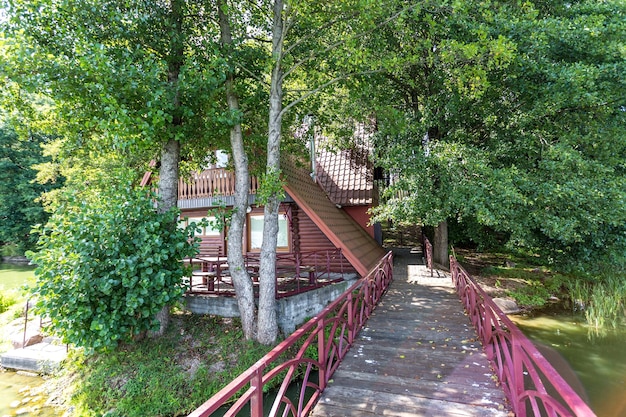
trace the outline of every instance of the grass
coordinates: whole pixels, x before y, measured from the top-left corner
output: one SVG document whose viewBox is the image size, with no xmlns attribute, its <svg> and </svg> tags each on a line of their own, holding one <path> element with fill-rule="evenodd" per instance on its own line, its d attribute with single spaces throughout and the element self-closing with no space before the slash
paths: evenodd
<svg viewBox="0 0 626 417">
<path fill-rule="evenodd" d="M 584 312 L 586 320 L 591 329 L 598 335 L 608 328 L 616 328 L 624 323 L 626 316 L 626 282 L 616 276 L 612 275 L 606 277 L 600 281 L 592 283 L 580 280 L 570 282 L 568 286 L 571 295 L 572 303 L 574 308 Z"/>
<path fill-rule="evenodd" d="M 23 308 L 26 302 L 27 296 L 23 288 L 27 284 L 34 282 L 33 268 L 31 267 L 0 263 L 0 328 L 2 328 L 23 315 Z M 9 339 L 0 339 L 0 352 L 4 352 L 10 350 L 12 346 Z M 0 335 L 4 333 L 0 331 Z"/>
<path fill-rule="evenodd" d="M 268 352 L 272 348 L 244 340 L 239 320 L 218 317 L 193 315 L 179 311 L 172 315 L 172 321 L 165 335 L 158 339 L 147 339 L 132 345 L 123 346 L 116 351 L 108 354 L 85 355 L 80 349 L 72 350 L 61 374 L 50 380 L 48 389 L 54 392 L 53 397 L 63 398 L 65 406 L 74 408 L 73 417 L 105 416 L 109 417 L 170 416 L 185 415 L 200 405 Z M 26 297 L 21 288 L 33 280 L 33 268 L 0 264 L 0 310 L 6 305 L 8 310 L 0 314 L 0 328 L 21 316 Z M 0 352 L 9 350 L 11 345 L 9 340 L 0 341 Z"/>
<path fill-rule="evenodd" d="M 74 417 L 105 415 L 109 417 L 170 416 L 185 415 L 200 405 L 269 351 L 271 347 L 243 340 L 238 320 L 178 313 L 173 315 L 171 324 L 163 337 L 155 340 L 147 339 L 131 346 L 126 346 L 112 353 L 87 356 L 79 351 L 72 352 L 62 381 L 70 382 L 68 391 L 71 396 L 71 405 L 75 407 Z"/>
<path fill-rule="evenodd" d="M 530 255 L 509 253 L 480 253 L 461 249 L 459 258 L 469 271 L 493 297 L 508 296 L 527 309 L 539 309 L 545 307 L 552 300 L 560 300 L 563 307 L 570 306 L 575 310 L 584 314 L 590 329 L 597 335 L 601 335 L 604 330 L 617 327 L 624 324 L 626 317 L 626 281 L 621 278 L 624 272 L 608 271 L 591 281 L 581 276 L 561 274 L 542 264 L 541 259 Z"/>
<path fill-rule="evenodd" d="M 467 267 L 468 271 L 476 278 L 492 297 L 498 297 L 507 296 L 515 299 L 518 304 L 529 309 L 544 307 L 552 297 L 560 297 L 563 293 L 563 276 L 555 273 L 541 263 L 538 258 L 524 254 L 508 253 L 483 253 L 466 250 L 457 250 L 462 264 Z"/>
</svg>

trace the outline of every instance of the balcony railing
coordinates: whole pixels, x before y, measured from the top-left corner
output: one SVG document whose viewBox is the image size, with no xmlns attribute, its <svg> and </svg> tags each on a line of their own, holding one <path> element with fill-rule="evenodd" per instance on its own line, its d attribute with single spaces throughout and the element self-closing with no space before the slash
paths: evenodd
<svg viewBox="0 0 626 417">
<path fill-rule="evenodd" d="M 187 200 L 201 198 L 207 198 L 221 196 L 230 196 L 234 194 L 235 190 L 235 177 L 234 172 L 221 168 L 216 168 L 194 173 L 191 179 L 181 179 L 179 182 L 179 192 L 178 200 Z M 259 183 L 257 177 L 251 176 L 250 179 L 249 194 L 256 194 Z"/>
<path fill-rule="evenodd" d="M 356 277 L 356 272 L 345 259 L 340 249 L 335 250 L 317 251 L 297 253 L 277 253 L 276 266 L 276 298 L 283 298 L 309 291 L 341 281 L 349 277 Z M 229 269 L 226 256 L 200 256 L 193 258 L 188 258 L 184 260 L 191 265 L 193 272 L 185 280 L 188 294 L 200 295 L 207 294 L 231 297 L 236 295 Z M 250 253 L 245 256 L 245 264 L 248 271 L 255 284 L 254 287 L 255 295 L 258 291 L 258 275 L 260 263 L 260 253 Z"/>
</svg>

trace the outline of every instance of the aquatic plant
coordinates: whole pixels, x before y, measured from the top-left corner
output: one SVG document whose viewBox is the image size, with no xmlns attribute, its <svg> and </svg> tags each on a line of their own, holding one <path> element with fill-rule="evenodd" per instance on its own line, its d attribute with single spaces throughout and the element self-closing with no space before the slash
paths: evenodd
<svg viewBox="0 0 626 417">
<path fill-rule="evenodd" d="M 574 280 L 568 284 L 568 288 L 573 307 L 575 311 L 584 311 L 585 317 L 588 324 L 593 331 L 597 333 L 608 327 L 615 328 L 624 322 L 626 315 L 626 283 L 616 275 L 609 275 L 600 280 L 593 282 L 582 280 Z"/>
</svg>

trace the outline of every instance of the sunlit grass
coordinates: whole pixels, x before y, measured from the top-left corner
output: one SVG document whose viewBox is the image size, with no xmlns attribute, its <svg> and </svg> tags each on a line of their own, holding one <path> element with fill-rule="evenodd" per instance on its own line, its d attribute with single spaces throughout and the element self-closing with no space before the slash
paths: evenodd
<svg viewBox="0 0 626 417">
<path fill-rule="evenodd" d="M 34 268 L 9 264 L 0 264 L 0 328 L 2 328 L 16 319 L 23 315 L 23 309 L 26 302 L 27 296 L 24 286 L 34 282 Z M 1 336 L 5 333 L 0 331 L 0 352 L 4 352 L 12 348 L 10 341 Z"/>
<path fill-rule="evenodd" d="M 609 276 L 600 281 L 592 283 L 579 280 L 569 283 L 568 287 L 573 304 L 575 308 L 584 311 L 585 316 L 588 324 L 596 333 L 601 333 L 604 328 L 616 328 L 624 323 L 626 308 L 626 282 L 614 276 Z"/>
</svg>

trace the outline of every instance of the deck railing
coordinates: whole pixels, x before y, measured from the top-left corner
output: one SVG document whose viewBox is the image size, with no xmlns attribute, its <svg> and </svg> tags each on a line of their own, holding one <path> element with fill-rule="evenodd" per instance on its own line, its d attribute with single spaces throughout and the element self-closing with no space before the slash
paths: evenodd
<svg viewBox="0 0 626 417">
<path fill-rule="evenodd" d="M 453 282 L 469 316 L 478 333 L 488 358 L 497 374 L 507 397 L 516 416 L 581 417 L 592 417 L 596 415 L 537 349 L 479 286 L 476 282 L 459 264 L 455 258 L 450 256 L 450 265 Z"/>
<path fill-rule="evenodd" d="M 215 168 L 199 172 L 194 173 L 190 181 L 183 179 L 179 180 L 178 195 L 178 199 L 183 200 L 233 195 L 235 191 L 235 179 L 234 172 L 221 168 Z M 249 194 L 256 194 L 258 187 L 258 181 L 257 177 L 251 176 Z"/>
<path fill-rule="evenodd" d="M 331 250 L 312 251 L 296 253 L 288 252 L 276 254 L 276 272 L 277 276 L 276 299 L 287 297 L 309 291 L 344 280 L 348 277 L 353 278 L 356 271 L 345 259 L 340 248 Z M 195 271 L 202 271 L 197 274 L 193 273 L 186 279 L 187 294 L 211 294 L 223 296 L 235 296 L 235 290 L 228 270 L 227 257 L 223 256 L 201 257 L 186 259 Z M 244 258 L 246 266 L 254 282 L 258 282 L 258 274 L 260 263 L 260 253 L 248 253 Z M 209 265 L 220 269 L 220 273 L 204 274 L 204 271 L 209 271 Z M 209 257 L 214 261 L 208 261 Z"/>
<path fill-rule="evenodd" d="M 355 283 L 337 299 L 257 362 L 196 410 L 188 417 L 207 417 L 220 408 L 230 406 L 223 415 L 227 417 L 236 416 L 245 407 L 249 407 L 250 417 L 272 416 L 290 416 L 297 417 L 306 416 L 311 410 L 363 326 L 391 282 L 393 259 L 390 251 L 368 275 Z M 265 392 L 271 386 L 276 392 L 275 397 L 264 408 Z M 296 387 L 295 394 L 287 395 L 287 389 Z M 240 397 L 234 400 L 239 392 Z"/>
</svg>

